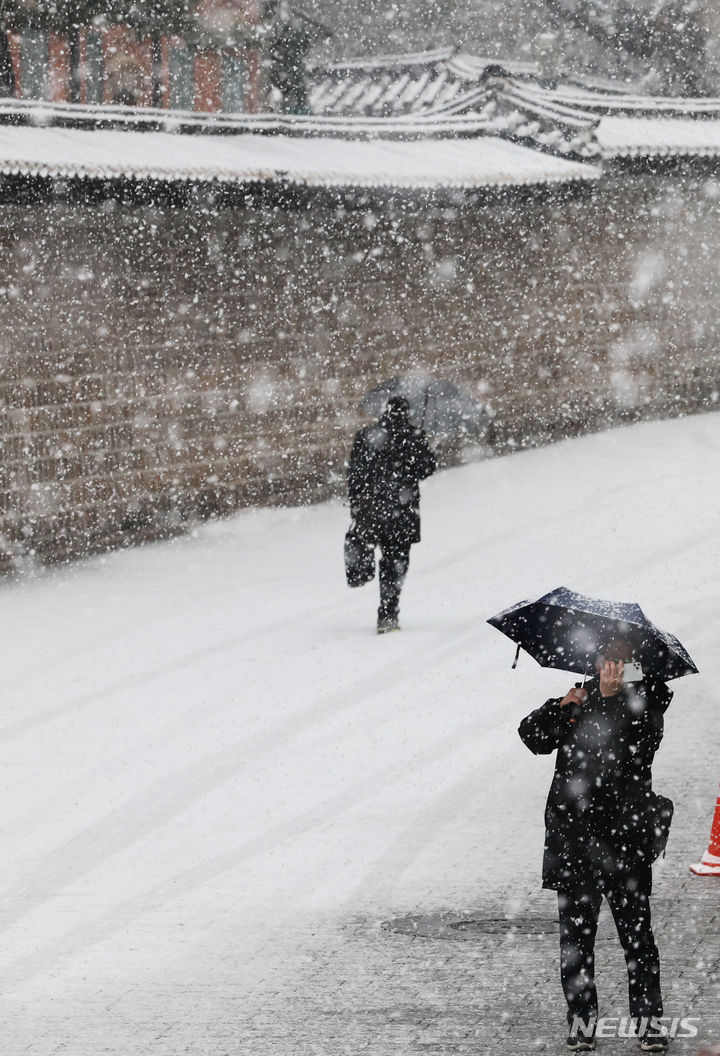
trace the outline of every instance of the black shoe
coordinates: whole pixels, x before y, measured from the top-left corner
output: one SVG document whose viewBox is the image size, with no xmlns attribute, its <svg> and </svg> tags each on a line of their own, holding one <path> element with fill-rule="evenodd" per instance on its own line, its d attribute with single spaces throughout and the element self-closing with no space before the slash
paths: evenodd
<svg viewBox="0 0 720 1056">
<path fill-rule="evenodd" d="M 394 617 L 379 617 L 377 625 L 377 633 L 382 634 L 400 630 L 399 624 L 397 615 Z"/>
<path fill-rule="evenodd" d="M 569 1051 L 580 1052 L 594 1051 L 596 1048 L 596 1043 L 594 1034 L 588 1037 L 580 1034 L 572 1034 L 567 1037 L 566 1045 Z"/>
<path fill-rule="evenodd" d="M 586 1019 L 576 1014 L 569 1023 L 570 1031 L 566 1043 L 568 1050 L 575 1052 L 595 1051 L 596 1047 L 595 1035 L 596 1031 L 596 1014 Z"/>
<path fill-rule="evenodd" d="M 639 1043 L 641 1051 L 646 1052 L 667 1052 L 669 1047 L 669 1040 L 667 1036 L 656 1032 L 652 1030 L 648 1030 L 639 1039 Z"/>
</svg>

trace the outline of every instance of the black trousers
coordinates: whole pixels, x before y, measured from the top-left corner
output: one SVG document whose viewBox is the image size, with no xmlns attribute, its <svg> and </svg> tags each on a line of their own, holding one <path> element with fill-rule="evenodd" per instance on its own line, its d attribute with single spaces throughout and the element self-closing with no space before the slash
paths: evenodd
<svg viewBox="0 0 720 1056">
<path fill-rule="evenodd" d="M 661 1017 L 663 1013 L 660 979 L 659 955 L 652 931 L 649 898 L 631 876 L 615 887 L 602 892 L 591 884 L 580 886 L 571 892 L 558 892 L 561 959 L 561 980 L 568 1007 L 568 1024 L 577 1016 L 585 1022 L 597 1018 L 598 1006 L 594 975 L 594 947 L 601 900 L 603 893 L 610 907 L 626 961 L 629 985 L 629 1011 L 632 1018 Z"/>
<path fill-rule="evenodd" d="M 379 536 L 378 543 L 381 553 L 379 564 L 380 605 L 378 612 L 378 620 L 397 619 L 399 612 L 399 602 L 401 590 L 408 570 L 411 543 L 405 540 L 391 537 Z"/>
</svg>

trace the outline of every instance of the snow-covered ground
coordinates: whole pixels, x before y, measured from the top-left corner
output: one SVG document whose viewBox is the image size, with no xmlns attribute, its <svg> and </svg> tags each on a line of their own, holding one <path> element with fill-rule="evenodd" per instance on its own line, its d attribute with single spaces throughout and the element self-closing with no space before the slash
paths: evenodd
<svg viewBox="0 0 720 1056">
<path fill-rule="evenodd" d="M 711 691 L 720 680 L 716 611 L 720 598 L 720 414 L 646 424 L 440 473 L 423 485 L 423 543 L 414 549 L 402 606 L 402 634 L 375 636 L 376 584 L 351 592 L 344 584 L 341 547 L 348 513 L 337 501 L 314 508 L 247 512 L 200 528 L 190 537 L 112 555 L 0 587 L 3 635 L 0 963 L 3 1056 L 237 1054 L 359 1051 L 323 1045 L 321 1016 L 299 1042 L 307 989 L 320 984 L 329 1010 L 341 1003 L 343 985 L 376 1010 L 375 1025 L 393 1018 L 393 994 L 376 979 L 372 951 L 388 947 L 378 922 L 400 914 L 493 905 L 511 914 L 531 903 L 553 916 L 552 894 L 539 893 L 543 806 L 553 761 L 531 757 L 514 732 L 521 717 L 548 696 L 566 691 L 574 677 L 541 669 L 526 656 L 512 672 L 513 646 L 484 621 L 506 605 L 562 585 L 600 596 L 639 601 L 652 620 L 681 637 L 702 673 L 678 682 L 656 768 L 656 788 L 673 797 L 697 759 L 717 756 L 717 704 Z M 358 927 L 374 938 L 340 981 L 327 965 Z M 709 827 L 718 774 L 706 765 L 693 794 L 701 832 Z M 416 1006 L 454 1000 L 416 987 Z M 671 854 L 660 866 L 655 890 L 662 896 L 664 871 L 680 868 Z M 675 826 L 680 841 L 692 811 L 677 810 Z M 395 1053 L 413 1051 L 395 1037 Z"/>
</svg>

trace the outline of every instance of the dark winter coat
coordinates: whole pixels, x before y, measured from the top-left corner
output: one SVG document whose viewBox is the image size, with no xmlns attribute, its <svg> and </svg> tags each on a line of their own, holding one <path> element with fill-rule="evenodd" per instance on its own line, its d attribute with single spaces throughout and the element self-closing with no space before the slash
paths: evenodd
<svg viewBox="0 0 720 1056">
<path fill-rule="evenodd" d="M 651 855 L 642 829 L 648 802 L 652 797 L 651 763 L 663 736 L 664 713 L 673 695 L 664 683 L 646 681 L 625 686 L 617 696 L 602 698 L 597 677 L 586 684 L 588 695 L 585 705 L 560 708 L 558 699 L 551 699 L 524 719 L 518 730 L 525 745 L 535 754 L 549 754 L 557 749 L 555 771 L 546 806 L 546 833 L 542 875 L 543 887 L 566 891 L 587 882 L 602 890 L 630 880 L 649 895 L 652 881 Z"/>
<path fill-rule="evenodd" d="M 351 513 L 363 535 L 376 543 L 388 541 L 402 547 L 420 541 L 419 481 L 431 475 L 436 470 L 436 460 L 423 431 L 413 427 L 406 418 L 385 413 L 378 422 L 359 431 L 353 444 L 348 467 L 348 485 Z"/>
</svg>

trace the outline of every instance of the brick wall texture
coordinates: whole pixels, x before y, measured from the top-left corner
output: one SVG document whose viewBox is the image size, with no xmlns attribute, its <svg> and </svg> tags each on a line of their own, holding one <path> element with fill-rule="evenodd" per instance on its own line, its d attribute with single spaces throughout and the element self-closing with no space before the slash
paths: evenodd
<svg viewBox="0 0 720 1056">
<path fill-rule="evenodd" d="M 418 369 L 446 377 L 491 404 L 496 416 L 485 451 L 447 450 L 448 459 L 500 452 L 639 418 L 715 408 L 720 388 L 720 341 L 716 320 L 720 251 L 720 184 L 712 178 L 609 175 L 590 197 L 561 202 L 520 202 L 451 210 L 200 210 L 116 206 L 0 205 L 0 551 L 5 569 L 35 560 L 60 560 L 180 530 L 194 519 L 245 505 L 312 502 L 344 490 L 344 462 L 354 430 L 365 420 L 356 406 L 365 391 L 386 377 Z"/>
</svg>

